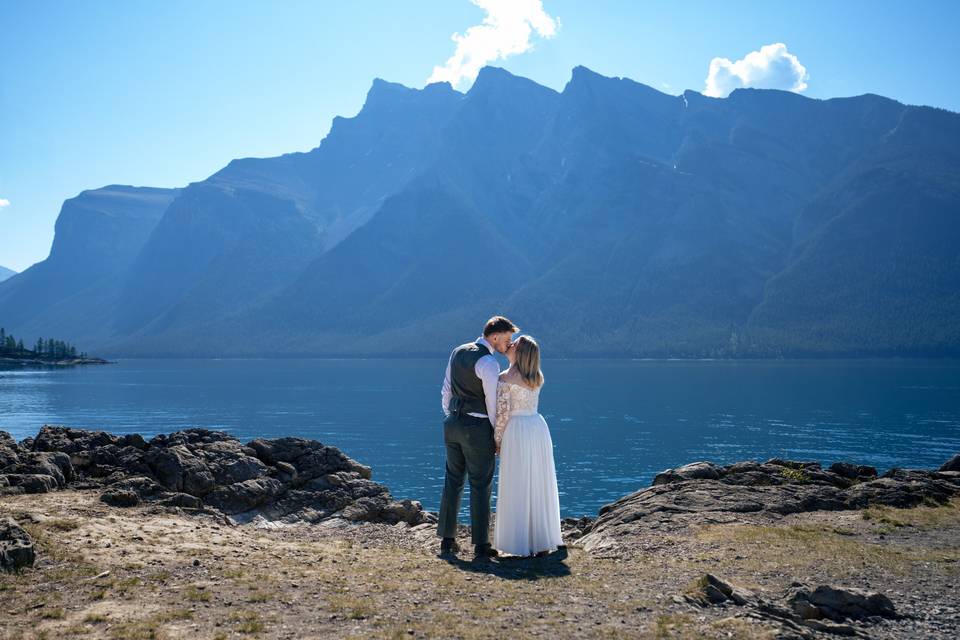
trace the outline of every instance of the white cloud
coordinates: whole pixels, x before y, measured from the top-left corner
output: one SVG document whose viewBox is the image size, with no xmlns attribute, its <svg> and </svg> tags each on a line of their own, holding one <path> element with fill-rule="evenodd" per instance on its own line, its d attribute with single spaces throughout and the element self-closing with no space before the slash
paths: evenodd
<svg viewBox="0 0 960 640">
<path fill-rule="evenodd" d="M 0 208 L 5 207 L 10 205 L 10 201 L 6 199 L 2 198 L 0 198 Z"/>
<path fill-rule="evenodd" d="M 482 23 L 470 27 L 462 34 L 454 33 L 451 38 L 456 44 L 456 50 L 443 66 L 436 66 L 426 83 L 448 81 L 455 87 L 462 81 L 475 79 L 481 68 L 491 62 L 529 51 L 533 45 L 531 38 L 534 33 L 543 38 L 552 38 L 559 28 L 559 20 L 548 15 L 544 10 L 541 0 L 470 0 L 487 13 Z"/>
<path fill-rule="evenodd" d="M 746 87 L 780 89 L 799 92 L 807 88 L 808 73 L 796 56 L 788 52 L 787 47 L 783 42 L 761 46 L 759 51 L 750 52 L 742 59 L 732 62 L 726 58 L 715 58 L 711 60 L 703 94 L 712 97 L 727 97 L 735 88 Z"/>
</svg>

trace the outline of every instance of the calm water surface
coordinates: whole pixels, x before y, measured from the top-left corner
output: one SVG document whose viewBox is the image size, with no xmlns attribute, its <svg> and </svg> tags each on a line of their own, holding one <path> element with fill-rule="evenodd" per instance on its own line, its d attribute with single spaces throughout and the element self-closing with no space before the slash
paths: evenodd
<svg viewBox="0 0 960 640">
<path fill-rule="evenodd" d="M 549 423 L 554 442 L 562 513 L 566 515 L 595 515 L 600 506 L 647 485 L 661 469 L 703 459 L 720 463 L 777 456 L 829 462 L 847 460 L 875 465 L 882 471 L 893 466 L 935 467 L 960 450 L 960 362 L 908 360 L 844 361 L 684 361 L 568 360 L 544 362 L 546 380 L 539 408 Z M 395 497 L 419 499 L 430 510 L 438 509 L 444 463 L 439 392 L 445 360 L 303 360 L 124 360 L 116 364 L 59 370 L 0 371 L 0 427 L 19 439 L 35 434 L 43 424 L 63 424 L 118 433 L 139 432 L 145 436 L 195 426 L 226 430 L 243 440 L 294 435 L 318 439 L 373 467 L 375 479 L 388 485 Z"/>
</svg>

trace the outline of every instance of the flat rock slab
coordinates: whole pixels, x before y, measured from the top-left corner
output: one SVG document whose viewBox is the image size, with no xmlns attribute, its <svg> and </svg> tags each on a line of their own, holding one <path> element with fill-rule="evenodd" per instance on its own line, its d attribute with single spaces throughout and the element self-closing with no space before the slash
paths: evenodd
<svg viewBox="0 0 960 640">
<path fill-rule="evenodd" d="M 763 463 L 750 461 L 721 466 L 708 462 L 698 462 L 658 474 L 651 487 L 638 491 L 600 509 L 598 519 L 580 529 L 575 544 L 589 551 L 634 545 L 644 532 L 680 530 L 692 525 L 780 519 L 785 515 L 804 512 L 849 510 L 881 505 L 899 508 L 943 504 L 960 493 L 960 472 L 905 469 L 893 469 L 878 477 L 872 467 L 838 463 L 825 470 L 818 463 L 774 459 Z"/>
<path fill-rule="evenodd" d="M 868 638 L 873 637 L 860 626 L 852 626 L 849 622 L 854 621 L 867 624 L 876 622 L 883 618 L 898 619 L 893 603 L 886 595 L 855 588 L 847 588 L 828 585 L 820 585 L 813 589 L 803 588 L 796 589 L 781 603 L 763 599 L 746 589 L 729 583 L 711 574 L 705 574 L 688 589 L 682 599 L 698 607 L 728 606 L 743 609 L 738 615 L 763 620 L 781 627 L 781 637 L 806 638 L 817 638 L 816 632 L 845 636 Z"/>
</svg>

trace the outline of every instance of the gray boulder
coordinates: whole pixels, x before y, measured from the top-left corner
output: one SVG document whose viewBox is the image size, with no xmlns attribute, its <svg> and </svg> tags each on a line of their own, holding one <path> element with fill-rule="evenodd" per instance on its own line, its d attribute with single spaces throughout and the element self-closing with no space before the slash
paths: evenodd
<svg viewBox="0 0 960 640">
<path fill-rule="evenodd" d="M 144 475 L 126 476 L 117 471 L 105 480 L 109 483 L 100 497 L 101 501 L 112 506 L 121 507 L 134 507 L 148 501 L 153 501 L 167 494 L 166 489 L 151 477 Z"/>
<path fill-rule="evenodd" d="M 273 440 L 257 439 L 250 442 L 248 446 L 255 451 L 258 458 L 268 465 L 274 465 L 278 462 L 285 462 L 293 466 L 297 473 L 299 482 L 306 482 L 317 477 L 340 471 L 352 471 L 367 479 L 371 478 L 371 469 L 351 459 L 334 447 L 327 446 L 315 441 L 292 437 L 285 437 Z"/>
<path fill-rule="evenodd" d="M 54 490 L 58 488 L 56 479 L 49 475 L 41 474 L 6 474 L 5 476 L 8 487 L 15 490 L 15 492 L 32 494 L 37 493 L 46 493 Z"/>
<path fill-rule="evenodd" d="M 201 497 L 214 490 L 216 483 L 212 472 L 202 459 L 196 456 L 186 445 L 176 444 L 167 448 L 152 447 L 147 451 L 146 460 L 152 471 L 154 476 L 163 486 L 172 491 L 189 493 Z"/>
<path fill-rule="evenodd" d="M 382 522 L 388 524 L 403 522 L 410 524 L 419 524 L 421 520 L 422 508 L 419 502 L 407 500 L 401 501 L 392 500 L 387 493 L 371 497 L 364 497 L 350 503 L 337 515 L 347 520 L 359 521 Z"/>
<path fill-rule="evenodd" d="M 32 537 L 11 518 L 0 519 L 0 570 L 7 571 L 16 571 L 22 568 L 32 566 L 36 557 Z"/>
<path fill-rule="evenodd" d="M 277 461 L 274 466 L 274 473 L 280 481 L 289 484 L 293 484 L 297 482 L 298 476 L 296 469 L 292 464 L 281 461 Z"/>
<path fill-rule="evenodd" d="M 257 478 L 267 474 L 268 467 L 255 456 L 255 450 L 249 447 L 242 446 L 240 442 L 235 440 L 223 440 L 208 444 L 197 451 L 212 474 L 215 484 L 220 485 L 231 484 Z"/>
<path fill-rule="evenodd" d="M 56 425 L 45 425 L 30 443 L 30 449 L 37 451 L 58 451 L 70 454 L 93 449 L 100 446 L 117 443 L 118 438 L 103 431 L 91 431 Z"/>
<path fill-rule="evenodd" d="M 37 451 L 16 442 L 9 433 L 0 431 L 0 474 L 12 476 L 49 476 L 57 488 L 62 488 L 73 479 L 73 468 L 69 455 L 62 452 L 48 451 Z M 16 480 L 7 479 L 3 484 L 7 487 L 20 485 L 22 491 L 33 493 L 48 490 L 43 488 L 49 486 L 49 481 L 39 481 L 33 478 Z"/>
<path fill-rule="evenodd" d="M 196 510 L 203 510 L 203 503 L 201 499 L 186 493 L 172 493 L 165 496 L 158 500 L 158 504 L 169 507 L 177 507 Z"/>
<path fill-rule="evenodd" d="M 898 617 L 892 602 L 886 595 L 855 588 L 842 588 L 825 585 L 819 585 L 812 591 L 802 588 L 796 590 L 788 598 L 787 602 L 801 617 L 808 618 L 825 617 L 838 623 L 849 619 L 861 620 L 877 616 L 893 619 Z"/>
<path fill-rule="evenodd" d="M 104 491 L 100 497 L 101 501 L 109 505 L 119 507 L 133 507 L 140 504 L 140 497 L 134 490 L 115 487 L 111 487 Z"/>
<path fill-rule="evenodd" d="M 73 469 L 69 458 L 66 454 L 55 452 L 22 452 L 19 456 L 19 461 L 4 470 L 8 473 L 43 475 L 50 476 L 58 488 L 64 488 L 73 475 Z"/>
<path fill-rule="evenodd" d="M 686 480 L 701 479 L 719 479 L 721 474 L 717 466 L 709 462 L 701 461 L 692 463 L 673 469 L 669 469 L 658 474 L 654 479 L 652 485 L 657 485 Z"/>
<path fill-rule="evenodd" d="M 861 465 L 845 462 L 835 462 L 829 467 L 829 471 L 842 477 L 852 480 L 861 480 L 875 478 L 878 476 L 876 468 L 871 466 Z"/>
<path fill-rule="evenodd" d="M 735 586 L 720 579 L 713 575 L 708 573 L 696 581 L 683 596 L 687 601 L 700 606 L 709 606 L 723 603 L 728 601 L 734 605 L 743 606 L 756 601 L 756 596 L 750 591 L 744 588 Z"/>
<path fill-rule="evenodd" d="M 283 491 L 283 484 L 273 478 L 256 478 L 218 487 L 204 498 L 204 503 L 213 507 L 228 515 L 244 512 L 258 507 L 272 500 Z"/>
<path fill-rule="evenodd" d="M 960 453 L 958 453 L 940 467 L 938 471 L 945 472 L 960 472 Z"/>
<path fill-rule="evenodd" d="M 0 431 L 0 472 L 7 468 L 19 463 L 19 447 L 16 442 L 8 432 Z"/>
<path fill-rule="evenodd" d="M 421 502 L 406 499 L 401 501 L 390 500 L 377 516 L 377 520 L 389 524 L 394 524 L 400 522 L 404 522 L 411 525 L 420 524 L 423 511 Z"/>
</svg>

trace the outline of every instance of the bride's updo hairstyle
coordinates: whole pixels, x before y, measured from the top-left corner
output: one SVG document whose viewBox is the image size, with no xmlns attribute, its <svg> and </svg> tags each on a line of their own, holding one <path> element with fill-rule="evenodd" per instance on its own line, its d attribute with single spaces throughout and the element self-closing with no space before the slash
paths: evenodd
<svg viewBox="0 0 960 640">
<path fill-rule="evenodd" d="M 516 364 L 517 370 L 521 377 L 530 387 L 538 388 L 543 385 L 544 380 L 542 372 L 540 368 L 540 349 L 538 343 L 531 337 L 527 335 L 522 335 L 517 339 L 516 350 Z"/>
</svg>

